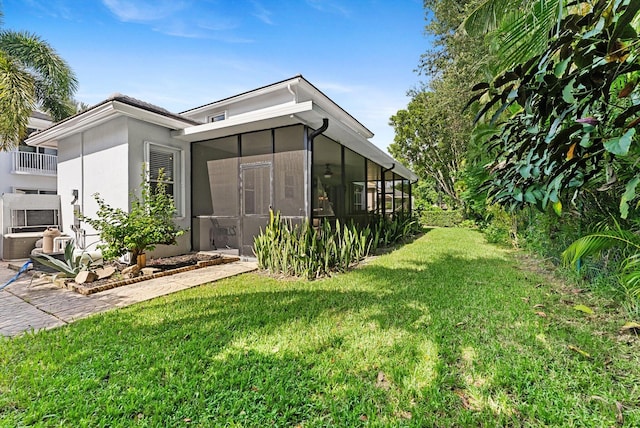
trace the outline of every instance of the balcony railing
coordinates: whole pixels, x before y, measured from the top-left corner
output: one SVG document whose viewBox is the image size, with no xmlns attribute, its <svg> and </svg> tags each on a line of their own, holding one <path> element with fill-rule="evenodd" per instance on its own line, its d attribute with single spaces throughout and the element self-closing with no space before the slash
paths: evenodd
<svg viewBox="0 0 640 428">
<path fill-rule="evenodd" d="M 28 174 L 52 176 L 57 176 L 57 156 L 45 154 L 19 151 L 14 151 L 12 154 L 12 172 L 20 174 Z"/>
</svg>

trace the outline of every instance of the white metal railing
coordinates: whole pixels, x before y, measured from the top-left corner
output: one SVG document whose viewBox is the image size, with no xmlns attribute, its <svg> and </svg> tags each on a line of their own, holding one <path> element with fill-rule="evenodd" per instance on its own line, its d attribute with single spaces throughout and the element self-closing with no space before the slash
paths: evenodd
<svg viewBox="0 0 640 428">
<path fill-rule="evenodd" d="M 57 175 L 57 156 L 45 154 L 19 151 L 14 151 L 12 154 L 12 172 L 17 173 L 41 175 L 53 176 Z"/>
</svg>

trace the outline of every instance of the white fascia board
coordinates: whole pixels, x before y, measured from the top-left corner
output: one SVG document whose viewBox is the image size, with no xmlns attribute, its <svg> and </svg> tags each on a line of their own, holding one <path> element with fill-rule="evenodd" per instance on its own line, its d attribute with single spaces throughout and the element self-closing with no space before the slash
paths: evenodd
<svg viewBox="0 0 640 428">
<path fill-rule="evenodd" d="M 123 103 L 117 100 L 113 100 L 93 109 L 87 111 L 59 125 L 55 125 L 36 134 L 26 140 L 26 144 L 33 146 L 39 146 L 57 148 L 58 141 L 71 135 L 78 133 L 107 121 L 119 115 L 124 115 L 144 121 L 173 129 L 181 129 L 192 124 L 186 121 L 182 121 Z"/>
<path fill-rule="evenodd" d="M 172 137 L 186 141 L 195 141 L 208 138 L 205 135 L 214 131 L 229 129 L 229 133 L 233 132 L 232 128 L 238 126 L 261 121 L 299 114 L 313 110 L 313 101 L 307 101 L 300 103 L 289 103 L 232 116 L 224 120 L 216 122 L 212 122 L 200 125 L 190 126 L 183 129 L 172 132 Z"/>
<path fill-rule="evenodd" d="M 340 121 L 350 128 L 356 133 L 366 139 L 371 138 L 375 135 L 357 120 L 338 105 L 317 89 L 304 80 L 302 83 L 307 83 L 304 86 L 304 90 L 310 94 L 318 106 L 319 106 L 330 114 L 333 118 L 340 118 Z"/>
<path fill-rule="evenodd" d="M 32 146 L 57 147 L 57 142 L 62 139 L 77 132 L 81 132 L 89 128 L 113 118 L 117 113 L 114 109 L 113 102 L 110 102 L 72 118 L 60 125 L 54 125 L 50 128 L 42 131 L 28 138 L 25 143 Z"/>
<path fill-rule="evenodd" d="M 130 117 L 138 119 L 143 121 L 172 129 L 182 129 L 189 126 L 192 126 L 192 121 L 180 120 L 176 118 L 170 117 L 160 114 L 115 100 L 116 101 L 112 101 L 115 110 Z"/>
<path fill-rule="evenodd" d="M 180 113 L 186 116 L 192 116 L 204 112 L 212 110 L 217 110 L 229 105 L 252 99 L 257 97 L 290 87 L 292 85 L 297 85 L 301 80 L 300 76 L 274 85 L 270 85 L 256 90 L 250 91 L 218 101 L 193 109 Z"/>
</svg>

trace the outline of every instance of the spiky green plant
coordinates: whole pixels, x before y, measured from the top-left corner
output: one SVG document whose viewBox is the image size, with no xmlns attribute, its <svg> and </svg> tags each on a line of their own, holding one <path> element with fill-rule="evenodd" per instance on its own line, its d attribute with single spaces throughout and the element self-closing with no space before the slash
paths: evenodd
<svg viewBox="0 0 640 428">
<path fill-rule="evenodd" d="M 408 236 L 414 235 L 419 228 L 419 223 L 411 217 L 396 216 L 393 220 L 382 217 L 375 224 L 373 230 L 369 227 L 359 228 L 353 222 L 345 223 L 335 220 L 335 226 L 325 219 L 316 227 L 312 227 L 308 221 L 295 225 L 290 221 L 281 219 L 280 214 L 271 212 L 269 223 L 254 240 L 254 251 L 260 268 L 270 272 L 312 279 L 330 275 L 335 272 L 344 272 L 360 262 L 380 245 L 389 246 Z"/>
<path fill-rule="evenodd" d="M 32 254 L 31 258 L 36 260 L 43 265 L 57 271 L 67 277 L 74 277 L 82 271 L 91 269 L 94 265 L 94 261 L 88 253 L 83 253 L 75 257 L 73 256 L 74 246 L 70 241 L 65 247 L 64 256 L 64 261 L 55 258 L 47 254 L 43 253 Z"/>
</svg>

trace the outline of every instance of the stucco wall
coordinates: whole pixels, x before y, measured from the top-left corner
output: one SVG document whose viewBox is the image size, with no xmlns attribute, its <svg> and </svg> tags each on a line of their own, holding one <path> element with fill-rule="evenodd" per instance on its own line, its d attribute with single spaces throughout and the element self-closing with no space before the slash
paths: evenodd
<svg viewBox="0 0 640 428">
<path fill-rule="evenodd" d="M 72 190 L 77 189 L 79 194 L 77 203 L 86 216 L 95 217 L 98 207 L 93 195 L 98 192 L 108 205 L 127 210 L 131 201 L 131 192 L 139 192 L 142 176 L 142 168 L 145 161 L 145 143 L 149 142 L 181 150 L 181 165 L 180 172 L 182 201 L 181 208 L 182 216 L 175 220 L 182 229 L 190 229 L 190 195 L 188 181 L 190 177 L 190 144 L 171 138 L 170 129 L 125 117 L 119 117 L 63 140 L 58 143 L 58 192 L 61 196 L 64 232 L 73 236 L 70 226 L 73 222 Z M 191 246 L 190 234 L 187 233 L 179 239 L 179 246 L 161 247 L 151 256 L 187 253 Z M 87 223 L 81 223 L 87 234 L 86 245 L 92 248 L 98 241 L 97 233 Z"/>
<path fill-rule="evenodd" d="M 81 213 L 94 218 L 98 207 L 92 194 L 98 193 L 109 205 L 127 210 L 129 201 L 128 170 L 127 166 L 128 158 L 126 122 L 126 118 L 117 118 L 58 142 L 58 193 L 61 197 L 64 232 L 70 236 L 74 236 L 73 232 L 69 226 L 73 224 L 74 214 L 72 190 L 78 190 L 78 200 L 76 204 L 80 206 Z M 87 234 L 86 245 L 93 246 L 97 240 L 96 232 L 87 223 L 81 223 Z"/>
<path fill-rule="evenodd" d="M 289 103 L 293 101 L 294 97 L 285 87 L 281 90 L 253 97 L 249 99 L 235 102 L 225 105 L 225 104 L 212 106 L 204 111 L 195 114 L 185 113 L 184 116 L 189 117 L 193 119 L 204 123 L 208 122 L 207 118 L 213 114 L 221 113 L 227 111 L 227 117 L 231 117 L 237 115 L 277 105 Z"/>
<path fill-rule="evenodd" d="M 145 160 L 145 143 L 151 143 L 180 150 L 180 169 L 179 173 L 180 183 L 180 201 L 178 201 L 180 214 L 175 220 L 178 226 L 183 229 L 189 229 L 178 241 L 178 246 L 160 246 L 149 256 L 154 257 L 169 255 L 183 254 L 191 250 L 190 228 L 191 224 L 191 200 L 190 183 L 191 171 L 190 166 L 191 160 L 190 143 L 171 138 L 171 130 L 163 127 L 129 118 L 128 124 L 129 189 L 140 189 L 142 167 Z"/>
</svg>

